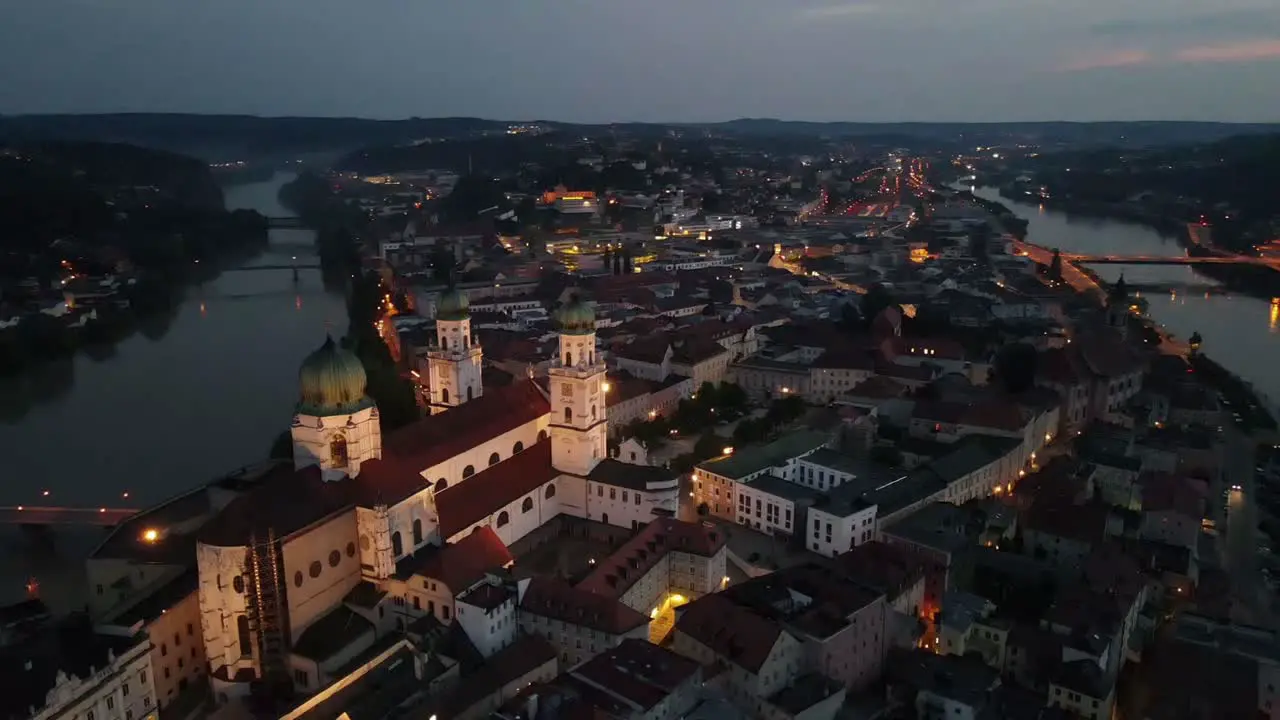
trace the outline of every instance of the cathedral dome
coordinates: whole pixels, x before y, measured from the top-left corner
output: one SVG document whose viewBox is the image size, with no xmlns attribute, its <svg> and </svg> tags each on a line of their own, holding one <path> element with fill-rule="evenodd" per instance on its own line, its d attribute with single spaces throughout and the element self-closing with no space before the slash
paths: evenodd
<svg viewBox="0 0 1280 720">
<path fill-rule="evenodd" d="M 300 398 L 297 411 L 308 414 L 326 415 L 350 412 L 371 406 L 372 402 L 365 394 L 366 384 L 366 375 L 361 362 L 354 354 L 338 346 L 329 336 L 323 345 L 304 359 L 299 372 Z"/>
<path fill-rule="evenodd" d="M 455 287 L 451 287 L 441 295 L 437 304 L 436 313 L 437 319 L 454 321 L 464 319 L 469 316 L 469 301 L 466 295 Z"/>
<path fill-rule="evenodd" d="M 587 334 L 594 333 L 596 329 L 594 309 L 575 295 L 555 313 L 555 323 L 563 334 Z"/>
</svg>

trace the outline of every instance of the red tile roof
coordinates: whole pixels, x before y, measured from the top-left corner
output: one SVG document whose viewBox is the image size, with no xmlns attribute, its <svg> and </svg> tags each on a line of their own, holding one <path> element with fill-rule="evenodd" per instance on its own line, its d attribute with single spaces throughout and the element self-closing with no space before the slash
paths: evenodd
<svg viewBox="0 0 1280 720">
<path fill-rule="evenodd" d="M 607 597 L 619 598 L 657 564 L 669 552 L 676 551 L 711 557 L 727 543 L 725 535 L 710 524 L 691 523 L 669 518 L 659 518 L 654 520 L 611 555 L 599 563 L 594 571 L 578 584 L 578 588 L 591 591 Z"/>
<path fill-rule="evenodd" d="M 615 348 L 614 353 L 618 357 L 645 363 L 657 364 L 662 362 L 670 345 L 669 340 L 664 336 L 658 336 L 638 339 L 628 344 Z"/>
<path fill-rule="evenodd" d="M 1048 383 L 1069 387 L 1085 382 L 1085 371 L 1074 349 L 1060 348 L 1053 348 L 1040 353 L 1037 363 L 1037 374 L 1040 379 Z"/>
<path fill-rule="evenodd" d="M 456 484 L 437 494 L 436 499 L 442 537 L 447 538 L 481 521 L 557 477 L 559 473 L 551 464 L 551 440 L 544 440 L 523 451 Z M 454 411 L 447 411 L 438 417 L 444 417 Z"/>
<path fill-rule="evenodd" d="M 1134 348 L 1113 328 L 1105 327 L 1098 327 L 1085 332 L 1078 333 L 1072 346 L 1078 353 L 1084 365 L 1095 375 L 1107 378 L 1113 378 L 1140 371 L 1144 362 Z"/>
<path fill-rule="evenodd" d="M 907 393 L 907 387 L 894 379 L 880 375 L 876 375 L 855 385 L 843 394 L 847 397 L 874 399 L 887 399 L 901 397 Z"/>
<path fill-rule="evenodd" d="M 1105 538 L 1109 509 L 1099 505 L 1066 506 L 1054 504 L 1037 503 L 1023 516 L 1024 529 L 1093 544 L 1102 542 Z"/>
<path fill-rule="evenodd" d="M 384 458 L 392 458 L 418 471 L 445 461 L 500 435 L 550 413 L 550 402 L 533 381 L 524 380 L 508 386 L 490 390 L 480 397 L 439 414 L 424 417 L 412 424 L 396 431 L 384 439 Z M 388 502 L 404 498 L 398 498 L 388 498 Z"/>
<path fill-rule="evenodd" d="M 648 712 L 698 674 L 701 666 L 696 662 L 645 640 L 627 639 L 614 648 L 595 657 L 571 671 L 571 675 L 593 687 L 606 689 L 610 696 L 623 699 L 630 705 Z"/>
<path fill-rule="evenodd" d="M 1205 499 L 1198 489 L 1189 478 L 1161 472 L 1144 472 L 1139 476 L 1142 498 L 1142 508 L 1144 512 L 1172 511 L 1191 519 L 1197 520 L 1204 516 Z"/>
<path fill-rule="evenodd" d="M 677 278 L 667 273 L 653 272 L 644 272 L 627 275 L 609 275 L 598 277 L 592 281 L 592 290 L 598 293 L 606 289 L 638 287 L 650 287 L 659 285 L 676 284 Z"/>
<path fill-rule="evenodd" d="M 1020 409 L 1014 402 L 996 400 L 977 402 L 942 402 L 923 401 L 917 402 L 912 417 L 929 421 L 1011 431 L 1021 430 L 1027 424 Z"/>
<path fill-rule="evenodd" d="M 721 657 L 753 673 L 759 672 L 782 634 L 781 625 L 735 604 L 718 592 L 704 596 L 680 609 L 675 629 L 705 646 Z"/>
<path fill-rule="evenodd" d="M 414 575 L 441 581 L 454 594 L 461 593 L 484 578 L 486 573 L 508 567 L 514 561 L 505 545 L 492 528 L 484 526 L 469 534 L 457 542 L 440 547 L 427 547 L 400 561 L 397 566 L 397 576 L 404 578 Z"/>
<path fill-rule="evenodd" d="M 274 532 L 277 538 L 284 538 L 313 524 L 353 508 L 351 481 L 347 480 L 327 482 L 322 479 L 319 467 L 312 466 L 298 470 L 289 465 L 281 465 L 265 475 L 256 488 L 230 502 L 199 532 L 199 540 L 205 544 L 224 547 L 247 545 L 252 535 L 265 542 L 269 530 Z"/>
<path fill-rule="evenodd" d="M 925 578 L 925 567 L 916 556 L 905 551 L 902 546 L 888 544 L 878 541 L 866 542 L 830 560 L 837 572 L 883 592 L 892 600 Z"/>
<path fill-rule="evenodd" d="M 473 672 L 463 674 L 455 690 L 440 704 L 441 716 L 449 718 L 472 714 L 469 710 L 483 703 L 491 702 L 493 695 L 509 685 L 524 678 L 547 663 L 555 664 L 557 658 L 555 648 L 542 636 L 530 634 L 519 636 L 513 644 L 497 652 Z M 487 707 L 477 716 L 485 716 L 488 711 Z M 433 702 L 427 707 L 437 707 Z"/>
<path fill-rule="evenodd" d="M 649 623 L 649 618 L 614 598 L 608 597 L 571 585 L 557 577 L 538 575 L 529 579 L 520 604 L 522 611 L 616 635 L 621 635 Z"/>
</svg>

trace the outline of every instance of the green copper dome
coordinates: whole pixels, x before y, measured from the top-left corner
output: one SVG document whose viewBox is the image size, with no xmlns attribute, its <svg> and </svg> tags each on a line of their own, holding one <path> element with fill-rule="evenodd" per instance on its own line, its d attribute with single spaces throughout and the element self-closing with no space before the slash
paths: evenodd
<svg viewBox="0 0 1280 720">
<path fill-rule="evenodd" d="M 594 309 L 575 295 L 569 302 L 561 307 L 555 314 L 555 323 L 563 334 L 587 334 L 594 333 L 596 329 Z"/>
<path fill-rule="evenodd" d="M 323 345 L 304 359 L 299 372 L 300 398 L 297 412 L 315 415 L 328 415 L 352 412 L 371 406 L 373 402 L 365 395 L 366 383 L 366 374 L 360 360 L 352 353 L 338 346 L 329 336 Z"/>
<path fill-rule="evenodd" d="M 449 287 L 441 296 L 437 304 L 436 313 L 437 319 L 454 321 L 464 319 L 469 316 L 469 301 L 466 295 L 455 287 Z"/>
</svg>

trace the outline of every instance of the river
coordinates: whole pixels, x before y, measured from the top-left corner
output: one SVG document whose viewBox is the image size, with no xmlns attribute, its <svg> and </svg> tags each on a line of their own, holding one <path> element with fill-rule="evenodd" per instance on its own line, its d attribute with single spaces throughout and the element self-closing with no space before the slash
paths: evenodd
<svg viewBox="0 0 1280 720">
<path fill-rule="evenodd" d="M 1147 295 L 1149 316 L 1183 340 L 1198 331 L 1202 335 L 1204 352 L 1275 401 L 1280 401 L 1280 375 L 1275 369 L 1280 366 L 1280 307 L 1262 299 L 1236 294 L 1208 294 L 1199 289 Z M 1184 255 L 1179 239 L 1163 235 L 1144 225 L 1120 221 L 1071 215 L 1004 196 L 994 188 L 975 188 L 976 196 L 1001 203 L 1029 223 L 1027 242 L 1068 252 L 1091 254 L 1114 252 L 1145 255 Z M 1128 283 L 1180 283 L 1203 286 L 1220 284 L 1187 266 L 1131 265 L 1096 265 L 1091 268 L 1103 279 L 1113 281 L 1123 273 Z"/>
<path fill-rule="evenodd" d="M 300 360 L 323 342 L 328 325 L 336 336 L 346 330 L 344 297 L 323 287 L 319 270 L 302 270 L 297 284 L 287 270 L 227 271 L 211 282 L 189 288 L 171 318 L 144 323 L 142 330 L 119 343 L 113 355 L 101 361 L 80 354 L 57 371 L 58 378 L 23 378 L 21 392 L 0 393 L 0 403 L 8 403 L 0 423 L 0 447 L 5 448 L 5 482 L 0 484 L 0 505 L 32 505 L 144 507 L 242 466 L 264 459 L 276 435 L 289 428 Z M 271 229 L 269 248 L 244 267 L 301 263 L 318 264 L 311 231 L 303 229 Z M 293 215 L 277 201 L 278 188 L 293 176 L 279 173 L 269 181 L 231 186 L 225 190 L 227 208 L 251 208 L 271 217 Z M 57 386 L 43 393 L 29 386 L 43 383 Z"/>
</svg>

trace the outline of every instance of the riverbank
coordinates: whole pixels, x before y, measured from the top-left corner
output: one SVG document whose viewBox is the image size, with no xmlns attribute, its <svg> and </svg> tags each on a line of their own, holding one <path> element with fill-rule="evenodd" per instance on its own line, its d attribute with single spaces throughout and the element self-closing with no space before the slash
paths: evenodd
<svg viewBox="0 0 1280 720">
<path fill-rule="evenodd" d="M 1238 381 L 1238 387 L 1247 390 L 1250 399 L 1263 398 L 1258 404 L 1274 415 L 1275 406 L 1265 399 L 1280 397 L 1280 376 L 1273 371 L 1280 362 L 1280 306 L 1248 294 L 1209 291 L 1199 269 L 1178 265 L 1096 265 L 1086 268 L 1088 275 L 1109 285 L 1123 274 L 1128 284 L 1171 287 L 1161 292 L 1142 292 L 1150 319 L 1168 336 L 1184 341 L 1196 333 L 1202 334 L 1204 351 L 1213 357 L 1214 362 Z M 1062 252 L 1095 255 L 1114 253 L 1159 256 L 1181 256 L 1186 250 L 1172 234 L 1158 232 L 1149 225 L 1089 216 L 1067 214 L 1038 203 L 1026 203 L 996 193 L 995 188 L 978 187 L 975 195 L 1029 221 L 1027 241 L 1038 246 L 1060 248 Z"/>
<path fill-rule="evenodd" d="M 319 270 L 272 269 L 295 264 L 317 266 L 314 232 L 304 228 L 270 229 L 266 244 L 248 260 L 229 259 L 224 270 L 187 278 L 166 310 L 141 316 L 133 330 L 98 358 L 86 351 L 59 357 L 19 376 L 0 380 L 0 445 L 10 450 L 11 482 L 0 488 L 0 501 L 7 505 L 51 503 L 75 506 L 119 506 L 122 492 L 129 491 L 130 506 L 144 506 L 266 457 L 273 438 L 288 428 L 297 399 L 297 372 L 301 359 L 321 345 L 327 332 L 339 337 L 347 331 L 346 286 L 326 283 Z M 226 191 L 226 207 L 252 210 L 270 218 L 290 215 L 276 200 L 278 187 L 293 176 L 279 174 L 270 182 L 232 187 Z"/>
<path fill-rule="evenodd" d="M 39 365 L 84 352 L 97 360 L 112 356 L 116 346 L 154 318 L 172 313 L 186 287 L 211 281 L 226 269 L 237 267 L 261 253 L 269 240 L 265 215 L 243 210 L 218 213 L 190 211 L 170 213 L 165 224 L 174 230 L 156 241 L 172 244 L 162 259 L 125 255 L 110 262 L 104 261 L 102 248 L 66 242 L 61 252 L 61 268 L 54 278 L 57 288 L 41 292 L 37 283 L 14 298 L 26 304 L 27 310 L 0 330 L 0 377 L 21 375 Z M 204 242 L 214 236 L 218 242 Z M 117 274 L 118 267 L 129 268 Z"/>
</svg>

